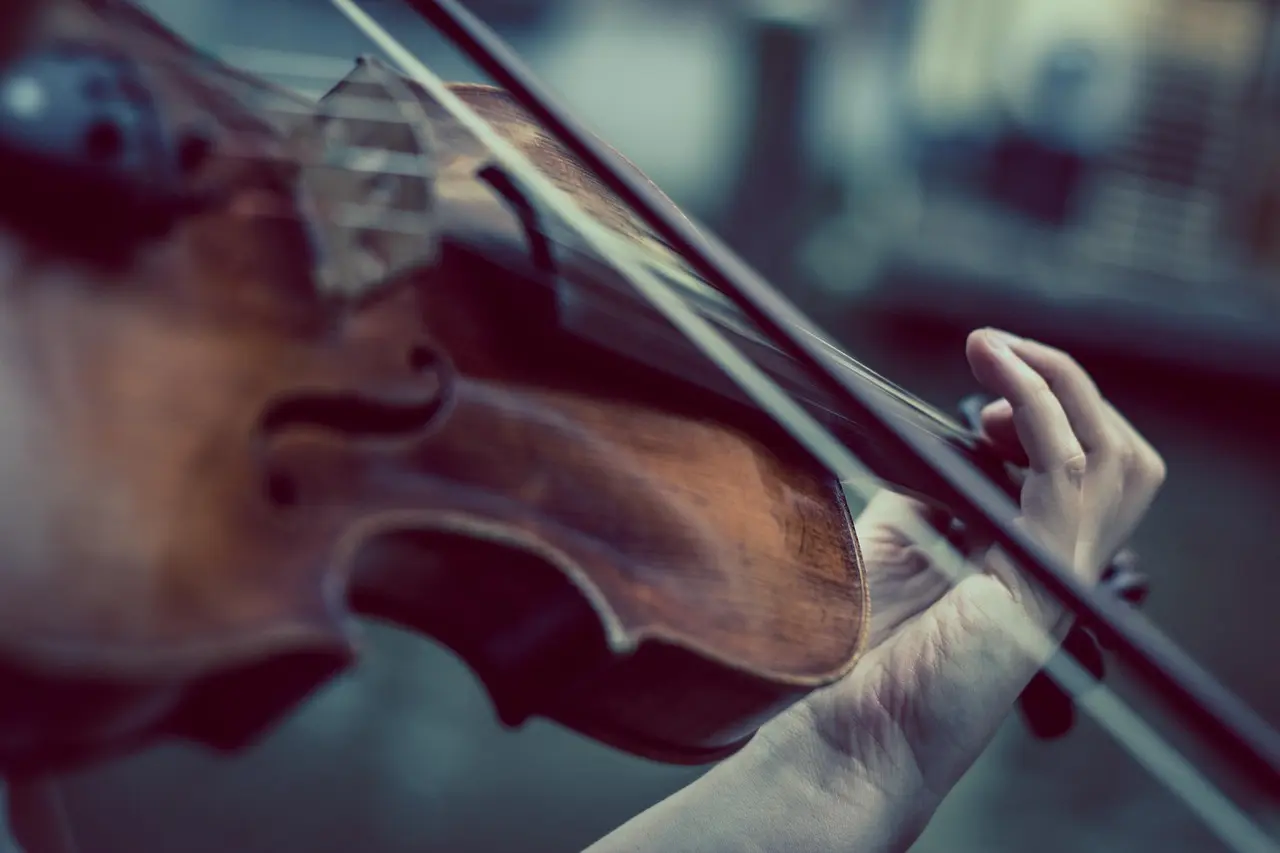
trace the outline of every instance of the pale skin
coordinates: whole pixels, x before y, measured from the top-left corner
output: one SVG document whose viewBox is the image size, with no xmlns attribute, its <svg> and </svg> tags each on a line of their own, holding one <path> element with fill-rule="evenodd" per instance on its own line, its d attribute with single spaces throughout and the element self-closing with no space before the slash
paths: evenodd
<svg viewBox="0 0 1280 853">
<path fill-rule="evenodd" d="M 983 570 L 952 586 L 901 528 L 924 508 L 901 496 L 882 492 L 857 520 L 870 582 L 873 617 L 871 648 L 846 678 L 811 697 L 765 727 L 746 749 L 591 847 L 588 853 L 727 851 L 738 853 L 885 853 L 908 850 L 944 798 L 988 744 L 1043 661 L 1014 640 L 1014 626 L 1033 627 L 1060 640 L 1070 623 L 1061 607 L 1032 586 L 995 551 L 980 558 Z M 1080 580 L 1093 585 L 1145 514 L 1166 476 L 1162 457 L 1101 395 L 1088 374 L 1064 352 L 990 329 L 971 333 L 965 351 L 976 380 L 998 400 L 983 411 L 983 429 L 1010 458 L 1031 468 L 1021 494 L 1021 523 L 1066 558 Z"/>
<path fill-rule="evenodd" d="M 893 853 L 909 849 L 949 791 L 982 752 L 1044 661 L 1013 640 L 1016 625 L 1061 639 L 1070 625 L 1063 608 L 1032 587 L 996 552 L 980 557 L 983 570 L 952 586 L 902 529 L 907 520 L 919 517 L 923 506 L 887 491 L 874 498 L 856 522 L 872 589 L 871 647 L 848 676 L 796 706 L 766 726 L 744 750 L 591 847 L 587 853 L 852 853 Z M 1022 491 L 1020 523 L 1061 553 L 1083 583 L 1096 584 L 1106 563 L 1128 539 L 1164 482 L 1165 465 L 1151 445 L 1102 397 L 1090 377 L 1064 352 L 988 329 L 970 334 L 966 353 L 976 380 L 999 400 L 983 411 L 983 431 L 1012 459 L 1031 469 Z M 14 793 L 13 829 L 28 853 L 68 853 L 74 849 L 48 791 L 37 783 Z"/>
</svg>

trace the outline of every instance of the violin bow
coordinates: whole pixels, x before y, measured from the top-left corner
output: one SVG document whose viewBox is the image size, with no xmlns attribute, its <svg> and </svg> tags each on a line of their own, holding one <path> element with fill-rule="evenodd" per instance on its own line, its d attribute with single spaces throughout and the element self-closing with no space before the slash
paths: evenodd
<svg viewBox="0 0 1280 853">
<path fill-rule="evenodd" d="M 1261 784 L 1262 791 L 1280 792 L 1280 735 L 1139 613 L 1077 581 L 1063 559 L 1014 523 L 1017 510 L 1007 495 L 934 437 L 900 426 L 887 402 L 850 377 L 831 356 L 823 335 L 804 314 L 717 239 L 696 229 L 677 208 L 641 177 L 621 166 L 620 158 L 567 112 L 499 36 L 454 0 L 405 0 L 419 15 L 469 57 L 646 222 L 699 275 L 728 298 L 773 341 L 801 365 L 846 408 L 899 463 L 928 474 L 935 486 L 934 494 L 962 521 L 984 532 L 1101 638 L 1134 673 L 1235 769 Z M 874 479 L 846 448 L 684 303 L 680 296 L 638 264 L 630 266 L 604 252 L 660 312 L 732 377 L 737 384 L 842 481 Z M 416 81 L 473 131 L 487 124 L 447 91 L 439 79 L 352 0 L 330 1 Z M 591 241 L 591 230 L 574 203 L 537 175 L 520 172 L 538 199 L 572 222 Z M 484 136 L 499 161 L 527 166 L 522 156 L 492 132 Z M 1072 682 L 1084 672 L 1077 666 L 1060 677 Z M 607 248 L 609 241 L 601 236 L 595 245 Z"/>
</svg>

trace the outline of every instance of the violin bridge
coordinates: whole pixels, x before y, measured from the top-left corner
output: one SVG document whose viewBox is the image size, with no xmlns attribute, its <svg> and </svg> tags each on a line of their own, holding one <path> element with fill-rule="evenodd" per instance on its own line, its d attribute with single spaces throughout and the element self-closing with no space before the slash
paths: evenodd
<svg viewBox="0 0 1280 853">
<path fill-rule="evenodd" d="M 302 130 L 302 144 L 316 148 L 302 174 L 303 193 L 318 254 L 316 286 L 323 296 L 346 299 L 361 299 L 412 266 L 433 263 L 439 245 L 435 187 L 439 152 L 432 126 L 415 93 L 396 73 L 375 59 L 361 58 L 351 73 L 319 100 L 314 117 Z"/>
</svg>

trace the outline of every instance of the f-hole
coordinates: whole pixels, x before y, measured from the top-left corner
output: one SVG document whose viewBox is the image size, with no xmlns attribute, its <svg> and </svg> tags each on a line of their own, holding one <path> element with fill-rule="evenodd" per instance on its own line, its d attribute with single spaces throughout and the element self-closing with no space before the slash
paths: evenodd
<svg viewBox="0 0 1280 853">
<path fill-rule="evenodd" d="M 511 208 L 521 222 L 535 269 L 549 276 L 556 273 L 555 262 L 550 243 L 541 227 L 538 211 L 529 196 L 506 171 L 496 165 L 490 164 L 479 170 L 477 177 L 489 184 Z"/>
</svg>

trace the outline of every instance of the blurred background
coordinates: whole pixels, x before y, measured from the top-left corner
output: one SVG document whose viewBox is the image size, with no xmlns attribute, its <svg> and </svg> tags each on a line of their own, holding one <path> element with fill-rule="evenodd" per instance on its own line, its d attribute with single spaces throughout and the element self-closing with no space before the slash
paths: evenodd
<svg viewBox="0 0 1280 853">
<path fill-rule="evenodd" d="M 816 317 L 853 355 L 934 403 L 948 408 L 972 388 L 961 352 L 965 332 L 989 324 L 1045 340 L 1073 352 L 1169 461 L 1170 481 L 1135 543 L 1156 583 L 1147 610 L 1160 626 L 1274 724 L 1280 724 L 1275 602 L 1280 599 L 1276 513 L 1280 510 L 1280 430 L 1280 207 L 1280 23 L 1273 3 L 1242 0 L 471 0 L 468 5 L 498 29 L 585 120 Z M 543 723 L 504 732 L 471 674 L 445 652 L 414 638 L 371 628 L 371 655 L 362 670 L 324 692 L 260 748 L 231 760 L 168 747 L 71 780 L 69 807 L 87 853 L 136 851 L 366 853 L 577 850 L 698 774 L 630 759 Z M 1061 743 L 1036 743 L 1012 720 L 917 844 L 918 851 L 1215 851 L 1223 848 L 1104 734 L 1086 723 Z M 373 50 L 327 3 L 311 0 L 149 0 L 145 3 L 181 34 L 247 68 L 317 95 L 347 72 L 353 56 Z M 483 79 L 394 0 L 365 5 L 448 79 Z"/>
</svg>

